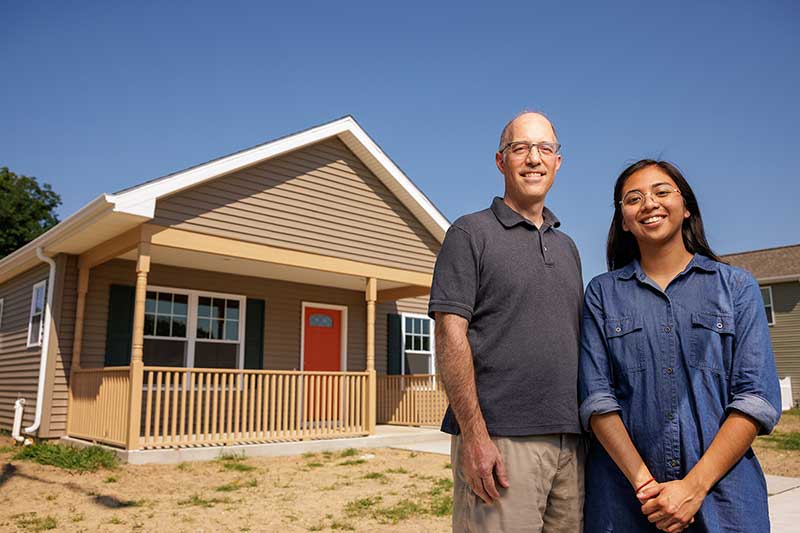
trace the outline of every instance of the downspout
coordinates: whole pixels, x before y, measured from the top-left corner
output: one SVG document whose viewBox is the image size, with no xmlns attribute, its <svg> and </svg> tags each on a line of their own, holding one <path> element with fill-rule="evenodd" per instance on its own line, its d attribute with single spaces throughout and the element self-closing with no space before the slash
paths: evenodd
<svg viewBox="0 0 800 533">
<path fill-rule="evenodd" d="M 49 275 L 47 287 L 47 294 L 44 317 L 44 332 L 41 349 L 40 366 L 35 415 L 34 421 L 32 425 L 24 429 L 24 433 L 32 433 L 38 431 L 41 421 L 43 400 L 45 387 L 48 352 L 52 317 L 52 305 L 56 268 L 56 264 L 54 260 L 48 256 L 44 255 L 42 247 L 36 247 L 36 254 L 39 259 L 49 265 Z"/>
</svg>

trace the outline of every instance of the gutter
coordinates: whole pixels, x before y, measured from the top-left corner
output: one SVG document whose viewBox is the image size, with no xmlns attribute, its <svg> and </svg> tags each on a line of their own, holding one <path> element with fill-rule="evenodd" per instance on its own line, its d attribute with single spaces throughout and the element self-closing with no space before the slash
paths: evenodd
<svg viewBox="0 0 800 533">
<path fill-rule="evenodd" d="M 786 275 L 782 276 L 775 276 L 771 277 L 757 278 L 757 283 L 762 284 L 779 283 L 796 281 L 800 282 L 800 275 Z"/>
<path fill-rule="evenodd" d="M 35 414 L 35 418 L 32 425 L 24 429 L 24 433 L 33 433 L 38 431 L 41 423 L 46 377 L 47 364 L 52 316 L 52 305 L 56 268 L 56 264 L 54 260 L 44 254 L 41 245 L 35 251 L 38 258 L 49 265 L 49 273 L 43 326 L 44 332 L 41 348 L 40 366 Z"/>
</svg>

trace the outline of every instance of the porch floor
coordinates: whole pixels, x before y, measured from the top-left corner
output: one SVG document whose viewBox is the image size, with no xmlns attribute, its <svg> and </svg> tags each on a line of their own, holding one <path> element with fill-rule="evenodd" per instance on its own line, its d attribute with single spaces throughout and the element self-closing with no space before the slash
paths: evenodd
<svg viewBox="0 0 800 533">
<path fill-rule="evenodd" d="M 219 446 L 190 447 L 169 449 L 134 450 L 130 451 L 101 445 L 117 454 L 121 461 L 130 464 L 175 464 L 183 462 L 214 460 L 222 454 L 238 454 L 246 457 L 283 456 L 299 455 L 309 452 L 333 451 L 354 448 L 360 449 L 390 447 L 421 451 L 432 451 L 440 454 L 446 440 L 449 454 L 449 437 L 441 432 L 437 427 L 414 427 L 390 425 L 377 425 L 374 435 L 360 437 L 278 443 Z M 71 437 L 61 437 L 62 442 L 81 447 L 93 445 L 89 442 Z"/>
</svg>

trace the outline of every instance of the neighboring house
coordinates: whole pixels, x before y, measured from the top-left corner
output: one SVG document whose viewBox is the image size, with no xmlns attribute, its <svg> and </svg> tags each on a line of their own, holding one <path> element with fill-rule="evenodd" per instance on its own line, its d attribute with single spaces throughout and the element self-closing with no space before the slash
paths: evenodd
<svg viewBox="0 0 800 533">
<path fill-rule="evenodd" d="M 770 327 L 770 332 L 779 378 L 791 377 L 792 385 L 792 394 L 795 405 L 800 404 L 800 244 L 726 255 L 722 258 L 732 265 L 746 269 L 754 275 L 760 286 L 766 314 Z"/>
<path fill-rule="evenodd" d="M 110 195 L 105 193 L 31 243 L 0 261 L 0 428 L 11 429 L 15 399 L 26 398 L 23 428 L 43 438 L 71 436 L 131 449 L 217 444 L 252 443 L 371 434 L 377 422 L 426 424 L 440 416 L 447 402 L 435 376 L 390 378 L 385 374 L 435 374 L 433 324 L 425 313 L 435 259 L 448 226 L 447 220 L 350 116 L 214 160 Z"/>
</svg>

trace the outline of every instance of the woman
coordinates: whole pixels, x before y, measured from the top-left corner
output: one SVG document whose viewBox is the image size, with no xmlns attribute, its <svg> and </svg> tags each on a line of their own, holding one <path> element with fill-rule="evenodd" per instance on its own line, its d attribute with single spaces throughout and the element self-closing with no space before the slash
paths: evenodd
<svg viewBox="0 0 800 533">
<path fill-rule="evenodd" d="M 593 435 L 586 473 L 585 532 L 699 531 L 760 533 L 770 531 L 764 474 L 750 447 L 756 435 L 770 432 L 780 416 L 779 387 L 760 290 L 752 275 L 721 262 L 708 246 L 696 197 L 677 167 L 667 162 L 643 160 L 628 167 L 617 180 L 614 190 L 615 210 L 606 248 L 609 272 L 592 279 L 586 291 L 583 317 L 579 385 L 581 422 Z M 730 211 L 731 216 L 748 216 L 745 210 Z"/>
</svg>

